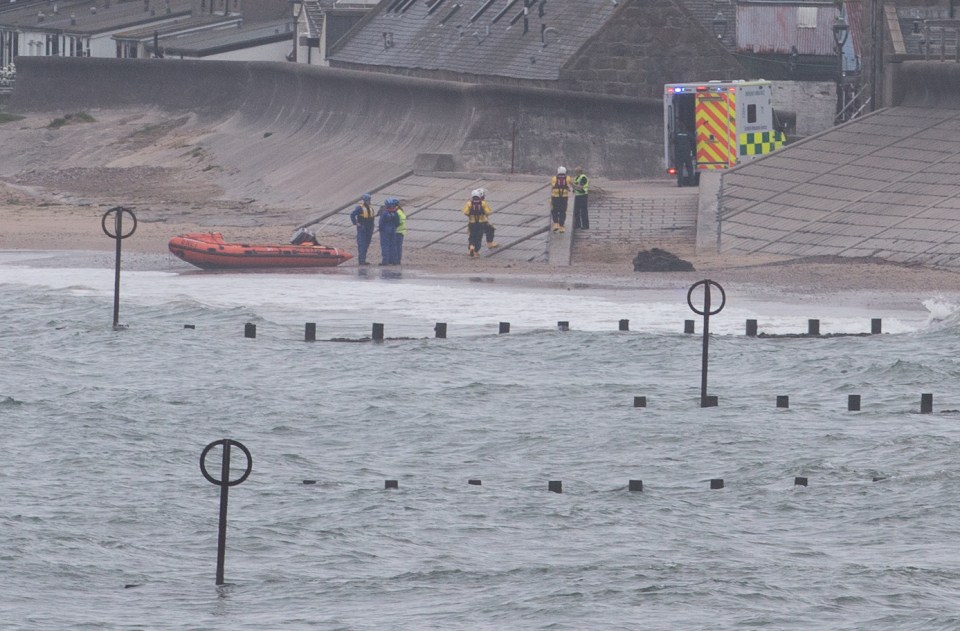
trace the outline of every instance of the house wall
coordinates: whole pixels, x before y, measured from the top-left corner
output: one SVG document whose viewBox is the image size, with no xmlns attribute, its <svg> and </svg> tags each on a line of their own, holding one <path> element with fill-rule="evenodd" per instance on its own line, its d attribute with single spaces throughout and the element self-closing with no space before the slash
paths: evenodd
<svg viewBox="0 0 960 631">
<path fill-rule="evenodd" d="M 836 104 L 836 87 L 833 81 L 808 82 L 804 81 L 774 81 L 772 99 L 775 110 L 794 112 L 796 116 L 796 136 L 808 136 L 833 128 Z"/>
<path fill-rule="evenodd" d="M 291 4 L 289 0 L 240 0 L 241 10 L 247 24 L 271 21 L 290 16 L 292 12 Z M 232 3 L 237 0 L 231 0 Z"/>
<path fill-rule="evenodd" d="M 286 60 L 286 56 L 290 53 L 291 45 L 290 41 L 283 41 L 269 44 L 211 55 L 201 58 L 207 60 L 250 61 L 276 61 L 281 62 Z"/>
</svg>

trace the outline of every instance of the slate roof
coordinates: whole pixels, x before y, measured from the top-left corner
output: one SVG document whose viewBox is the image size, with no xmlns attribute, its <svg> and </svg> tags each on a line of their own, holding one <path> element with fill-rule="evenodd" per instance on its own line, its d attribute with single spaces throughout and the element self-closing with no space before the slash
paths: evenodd
<svg viewBox="0 0 960 631">
<path fill-rule="evenodd" d="M 719 12 L 728 23 L 723 38 L 719 40 L 722 45 L 732 52 L 736 49 L 736 43 L 737 28 L 736 24 L 737 6 L 732 0 L 681 0 L 680 2 L 701 24 L 707 33 L 713 33 L 713 22 Z"/>
<path fill-rule="evenodd" d="M 607 22 L 617 9 L 613 0 L 425 0 L 386 0 L 362 21 L 349 37 L 341 40 L 330 54 L 330 62 L 430 70 L 443 70 L 471 75 L 492 74 L 520 79 L 557 80 L 562 66 Z M 524 1 L 531 2 L 524 17 Z"/>
<path fill-rule="evenodd" d="M 836 255 L 850 257 L 871 256 L 893 261 L 960 269 L 960 109 L 901 106 L 879 111 L 813 137 L 724 174 L 721 205 L 721 250 L 794 256 Z"/>
<path fill-rule="evenodd" d="M 53 13 L 51 8 L 39 9 L 35 6 L 30 6 L 17 10 L 0 13 L 0 27 L 15 27 L 37 31 L 61 31 L 73 34 L 96 34 L 119 29 L 132 28 L 175 17 L 183 17 L 191 14 L 193 0 L 151 0 L 148 10 L 144 11 L 144 4 L 140 2 L 129 2 L 125 3 L 113 2 L 109 8 L 104 8 L 101 2 L 90 1 L 73 4 L 57 4 L 58 12 Z M 38 13 L 42 10 L 44 14 L 42 22 L 38 18 Z M 91 12 L 92 7 L 96 7 L 96 13 Z"/>
<path fill-rule="evenodd" d="M 38 10 L 42 8 L 49 0 L 19 0 L 14 3 L 4 3 L 0 4 L 0 14 L 18 10 L 28 7 L 34 7 Z"/>
<path fill-rule="evenodd" d="M 114 34 L 112 39 L 131 40 L 142 40 L 151 39 L 155 33 L 162 38 L 169 35 L 177 35 L 193 29 L 201 30 L 220 27 L 230 27 L 243 19 L 239 16 L 205 15 L 196 17 L 183 18 L 174 22 L 156 26 L 148 26 L 129 30 Z"/>
<path fill-rule="evenodd" d="M 293 40 L 293 25 L 290 19 L 276 21 L 261 23 L 243 27 L 212 30 L 172 39 L 168 39 L 163 42 L 163 50 L 166 55 L 205 56 L 286 40 Z"/>
</svg>

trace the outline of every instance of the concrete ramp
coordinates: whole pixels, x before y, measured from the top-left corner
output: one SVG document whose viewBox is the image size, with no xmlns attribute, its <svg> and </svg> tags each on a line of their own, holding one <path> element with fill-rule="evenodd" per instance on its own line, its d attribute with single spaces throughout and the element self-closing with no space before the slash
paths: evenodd
<svg viewBox="0 0 960 631">
<path fill-rule="evenodd" d="M 18 82 L 10 108 L 23 111 L 79 111 L 87 108 L 145 106 L 194 112 L 203 150 L 214 157 L 223 188 L 236 197 L 303 208 L 304 217 L 346 203 L 379 183 L 407 172 L 421 153 L 458 154 L 472 119 L 461 90 L 452 84 L 274 63 L 248 63 L 205 61 L 126 60 L 29 58 L 18 64 Z"/>
<path fill-rule="evenodd" d="M 202 135 L 201 147 L 214 161 L 224 189 L 236 196 L 278 205 L 303 207 L 305 213 L 337 207 L 377 184 L 415 168 L 427 166 L 446 171 L 553 174 L 558 165 L 583 166 L 588 173 L 623 180 L 660 172 L 662 105 L 659 101 L 555 90 L 441 81 L 286 63 L 49 57 L 19 58 L 17 84 L 11 100 L 11 110 L 29 112 L 146 107 L 193 114 L 192 127 Z"/>
<path fill-rule="evenodd" d="M 488 174 L 451 173 L 413 173 L 374 190 L 374 203 L 378 204 L 389 195 L 401 200 L 408 217 L 408 231 L 404 246 L 467 256 L 467 221 L 461 210 L 475 188 L 485 188 L 493 211 L 491 222 L 495 225 L 497 249 L 490 249 L 483 245 L 481 256 L 513 260 L 548 262 L 548 252 L 552 254 L 559 240 L 549 232 L 549 184 L 542 178 L 531 176 L 507 176 Z M 335 234 L 345 238 L 354 235 L 356 231 L 349 219 L 352 203 L 316 221 L 315 225 L 322 235 Z M 565 263 L 550 259 L 552 264 L 569 265 L 570 242 L 567 238 Z M 378 252 L 378 246 L 374 245 L 371 252 Z"/>
<path fill-rule="evenodd" d="M 947 96 L 960 93 L 960 73 L 948 63 L 932 68 L 922 63 L 910 70 L 910 84 L 917 80 L 926 88 L 917 88 L 905 105 L 883 110 L 845 124 L 724 174 L 719 215 L 721 251 L 797 256 L 875 257 L 891 261 L 960 269 L 960 107 Z"/>
</svg>

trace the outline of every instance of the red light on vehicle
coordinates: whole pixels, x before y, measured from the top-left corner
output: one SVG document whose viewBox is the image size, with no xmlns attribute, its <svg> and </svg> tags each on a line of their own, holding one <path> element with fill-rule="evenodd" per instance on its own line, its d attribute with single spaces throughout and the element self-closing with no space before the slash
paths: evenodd
<svg viewBox="0 0 960 631">
<path fill-rule="evenodd" d="M 707 91 L 707 86 L 697 86 L 695 90 L 699 92 L 703 91 Z"/>
<path fill-rule="evenodd" d="M 667 172 L 670 175 L 676 175 L 677 171 L 677 169 L 672 167 L 668 169 Z"/>
<path fill-rule="evenodd" d="M 672 88 L 667 88 L 667 93 L 672 93 L 674 92 L 674 88 L 670 87 Z"/>
<path fill-rule="evenodd" d="M 736 91 L 736 87 L 730 87 L 729 90 L 730 92 L 734 92 Z"/>
</svg>

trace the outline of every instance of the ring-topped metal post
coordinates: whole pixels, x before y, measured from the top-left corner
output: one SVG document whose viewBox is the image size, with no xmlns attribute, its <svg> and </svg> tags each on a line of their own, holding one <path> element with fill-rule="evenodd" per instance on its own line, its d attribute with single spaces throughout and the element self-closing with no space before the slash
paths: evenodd
<svg viewBox="0 0 960 631">
<path fill-rule="evenodd" d="M 137 218 L 131 209 L 118 206 L 106 211 L 102 218 L 102 230 L 109 237 L 115 239 L 116 243 L 113 324 L 114 329 L 123 328 L 119 324 L 119 302 L 121 255 L 121 240 L 133 235 L 137 227 Z M 123 233 L 123 213 L 128 214 L 132 220 L 132 226 L 128 233 Z M 108 228 L 108 218 L 113 214 L 113 232 Z"/>
<path fill-rule="evenodd" d="M 240 442 L 230 439 L 223 439 L 212 442 L 205 447 L 200 457 L 200 468 L 203 475 L 209 482 L 220 487 L 220 506 L 219 517 L 216 583 L 219 586 L 224 584 L 224 568 L 228 497 L 228 490 L 230 486 L 235 486 L 245 481 L 252 471 L 252 457 L 249 450 Z M 237 480 L 230 481 L 230 457 L 231 445 L 240 449 L 246 455 L 247 463 L 245 471 Z M 205 460 L 210 451 L 217 445 L 222 445 L 223 451 L 221 469 L 221 476 L 219 480 L 211 476 L 207 470 Z"/>
<path fill-rule="evenodd" d="M 716 405 L 716 399 L 707 395 L 708 356 L 709 334 L 709 319 L 711 315 L 715 315 L 723 309 L 726 299 L 725 292 L 721 285 L 708 279 L 694 283 L 688 290 L 687 299 L 688 304 L 692 311 L 703 317 L 702 365 L 700 403 L 701 407 L 711 407 Z M 704 286 L 703 310 L 696 308 L 692 301 L 692 295 L 695 289 L 700 286 Z M 721 296 L 721 304 L 715 309 L 711 309 L 711 285 L 719 289 Z"/>
</svg>

